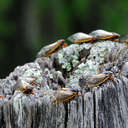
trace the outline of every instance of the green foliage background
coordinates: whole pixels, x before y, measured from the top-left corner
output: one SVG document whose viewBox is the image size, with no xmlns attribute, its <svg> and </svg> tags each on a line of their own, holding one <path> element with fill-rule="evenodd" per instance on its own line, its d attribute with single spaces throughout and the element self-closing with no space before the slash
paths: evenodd
<svg viewBox="0 0 128 128">
<path fill-rule="evenodd" d="M 65 39 L 72 34 L 79 31 L 87 33 L 97 29 L 102 29 L 119 33 L 122 35 L 128 33 L 127 26 L 128 18 L 128 1 L 126 0 L 121 1 L 117 0 L 109 1 L 111 0 L 98 0 L 100 1 L 92 0 L 36 0 L 38 1 L 32 0 L 24 0 L 20 1 L 14 0 L 0 0 L 0 72 L 0 78 L 4 77 L 9 74 L 9 72 L 13 71 L 17 65 L 22 65 L 27 62 L 33 61 L 36 55 L 40 48 L 47 44 L 54 42 L 59 39 Z"/>
</svg>

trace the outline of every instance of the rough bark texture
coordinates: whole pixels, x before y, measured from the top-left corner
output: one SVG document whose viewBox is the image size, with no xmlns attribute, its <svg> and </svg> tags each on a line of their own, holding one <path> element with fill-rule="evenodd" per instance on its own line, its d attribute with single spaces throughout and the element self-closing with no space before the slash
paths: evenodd
<svg viewBox="0 0 128 128">
<path fill-rule="evenodd" d="M 0 99 L 0 128 L 128 128 L 128 81 L 127 74 L 120 74 L 123 64 L 128 61 L 128 46 L 122 43 L 117 43 L 110 41 L 103 41 L 101 42 L 97 42 L 93 44 L 83 44 L 81 45 L 73 44 L 55 53 L 49 58 L 47 57 L 37 58 L 34 62 L 26 64 L 23 66 L 19 66 L 6 78 L 0 80 L 0 95 L 5 97 Z M 104 83 L 100 86 L 92 88 L 87 92 L 83 90 L 83 86 L 79 87 L 79 78 L 84 78 L 88 74 L 95 74 L 103 71 L 112 71 L 114 75 L 114 81 L 109 80 Z M 54 90 L 55 90 L 61 87 L 74 87 L 81 88 L 83 96 L 76 98 L 68 102 L 56 104 L 52 104 L 51 101 L 54 96 Z M 21 92 L 16 92 L 17 81 L 20 79 L 34 78 L 32 77 L 37 77 L 38 86 L 34 88 L 36 94 L 26 95 Z M 122 69 L 125 70 L 125 68 Z"/>
</svg>

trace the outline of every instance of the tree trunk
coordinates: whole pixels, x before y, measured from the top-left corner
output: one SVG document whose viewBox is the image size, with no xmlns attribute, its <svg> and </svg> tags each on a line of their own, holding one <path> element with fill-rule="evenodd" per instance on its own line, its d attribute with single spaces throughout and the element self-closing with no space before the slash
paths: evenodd
<svg viewBox="0 0 128 128">
<path fill-rule="evenodd" d="M 124 72 L 128 68 L 122 69 L 123 64 L 128 61 L 128 50 L 127 46 L 123 43 L 118 43 L 110 41 L 103 41 L 99 42 L 95 42 L 94 44 L 85 43 L 80 45 L 74 44 L 62 49 L 48 57 L 37 58 L 34 62 L 25 64 L 24 66 L 19 66 L 6 78 L 0 80 L 0 95 L 5 97 L 0 99 L 0 127 L 3 128 L 128 128 L 128 83 L 127 74 L 120 73 L 121 71 Z M 114 81 L 109 80 L 97 87 L 95 87 L 87 91 L 83 89 L 84 83 L 85 82 L 81 83 L 81 87 L 79 85 L 79 79 L 82 78 L 84 79 L 88 74 L 96 74 L 105 71 L 109 71 L 113 72 L 114 76 Z M 56 104 L 52 104 L 51 101 L 54 95 L 55 90 L 62 87 L 81 88 L 82 91 L 82 96 L 81 96 L 66 102 Z M 17 82 L 19 79 L 26 80 L 36 76 L 38 85 L 34 89 L 35 93 L 33 94 L 27 95 L 21 92 L 16 92 L 16 87 L 18 86 Z"/>
</svg>

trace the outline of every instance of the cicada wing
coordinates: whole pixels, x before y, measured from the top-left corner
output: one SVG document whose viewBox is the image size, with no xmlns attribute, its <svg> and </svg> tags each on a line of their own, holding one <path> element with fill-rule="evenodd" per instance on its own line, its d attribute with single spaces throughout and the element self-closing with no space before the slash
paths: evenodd
<svg viewBox="0 0 128 128">
<path fill-rule="evenodd" d="M 101 40 L 105 40 L 110 39 L 114 36 L 112 35 L 110 35 L 108 36 L 100 37 L 97 39 Z"/>
<path fill-rule="evenodd" d="M 55 104 L 65 102 L 69 100 L 74 98 L 76 95 L 75 94 L 70 96 L 69 96 L 63 99 L 56 100 L 51 103 Z"/>
<path fill-rule="evenodd" d="M 74 43 L 79 44 L 87 42 L 93 42 L 93 38 L 87 38 L 89 39 L 84 39 L 75 41 Z"/>
<path fill-rule="evenodd" d="M 103 83 L 107 80 L 109 79 L 108 75 L 107 77 L 97 83 L 93 85 L 88 87 L 89 88 L 97 87 L 98 86 Z"/>
<path fill-rule="evenodd" d="M 47 56 L 49 56 L 57 50 L 61 44 L 59 42 L 47 52 Z"/>
</svg>

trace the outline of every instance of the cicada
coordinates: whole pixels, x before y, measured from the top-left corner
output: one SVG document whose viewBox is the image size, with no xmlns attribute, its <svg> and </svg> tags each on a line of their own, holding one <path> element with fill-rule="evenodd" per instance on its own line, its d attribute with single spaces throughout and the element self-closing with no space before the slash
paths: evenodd
<svg viewBox="0 0 128 128">
<path fill-rule="evenodd" d="M 83 86 L 85 87 L 82 87 L 86 90 L 90 89 L 91 88 L 96 87 L 100 85 L 106 81 L 109 80 L 114 80 L 113 73 L 111 71 L 108 71 L 94 75 L 87 75 L 86 78 L 81 78 L 79 81 L 80 86 L 84 85 Z"/>
<path fill-rule="evenodd" d="M 119 42 L 120 40 L 119 41 L 120 35 L 119 34 L 112 32 L 110 32 L 102 30 L 96 30 L 92 32 L 88 35 L 95 37 L 93 38 L 96 38 L 94 39 L 98 41 L 101 40 L 110 40 L 115 42 Z"/>
<path fill-rule="evenodd" d="M 17 85 L 17 91 L 19 92 L 23 92 L 25 94 L 34 94 L 33 88 L 35 87 L 33 86 L 29 83 L 25 82 L 27 81 L 22 80 L 18 80 Z"/>
<path fill-rule="evenodd" d="M 64 40 L 59 40 L 54 43 L 46 46 L 42 48 L 38 54 L 37 53 L 37 57 L 47 57 L 51 55 L 53 53 L 61 49 L 62 48 L 67 46 L 67 42 L 66 44 Z"/>
<path fill-rule="evenodd" d="M 55 100 L 52 101 L 53 104 L 64 102 L 68 101 L 75 98 L 77 96 L 81 96 L 82 95 L 80 89 L 64 88 L 59 88 L 55 93 Z"/>
<path fill-rule="evenodd" d="M 122 66 L 120 74 L 124 75 L 124 76 L 128 77 L 128 62 L 125 62 Z"/>
<path fill-rule="evenodd" d="M 73 43 L 79 44 L 83 43 L 87 43 L 92 42 L 90 43 L 94 42 L 95 38 L 93 36 L 86 34 L 82 32 L 77 32 L 79 33 L 76 33 L 72 35 L 69 37 L 68 38 L 69 41 Z"/>
</svg>

